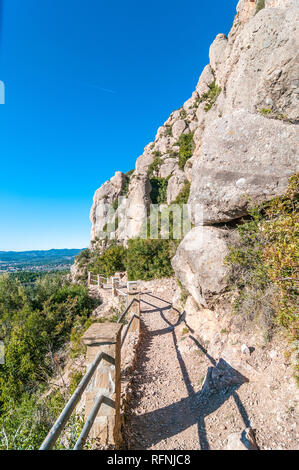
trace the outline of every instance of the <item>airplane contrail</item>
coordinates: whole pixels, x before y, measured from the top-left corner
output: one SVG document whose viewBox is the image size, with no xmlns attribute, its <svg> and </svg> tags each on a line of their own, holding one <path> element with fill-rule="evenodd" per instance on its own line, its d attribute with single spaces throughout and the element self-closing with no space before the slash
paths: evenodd
<svg viewBox="0 0 299 470">
<path fill-rule="evenodd" d="M 97 90 L 106 92 L 114 94 L 117 93 L 115 90 L 113 90 L 105 88 L 95 85 L 87 83 L 86 84 L 87 86 L 91 88 L 97 89 Z"/>
</svg>

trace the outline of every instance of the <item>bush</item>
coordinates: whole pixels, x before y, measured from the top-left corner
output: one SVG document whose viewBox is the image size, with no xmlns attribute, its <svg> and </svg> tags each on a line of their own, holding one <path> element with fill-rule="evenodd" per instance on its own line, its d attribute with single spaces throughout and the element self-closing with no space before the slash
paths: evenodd
<svg viewBox="0 0 299 470">
<path fill-rule="evenodd" d="M 173 204 L 183 205 L 188 203 L 188 201 L 190 193 L 190 183 L 187 181 L 186 181 L 183 188 L 177 197 Z"/>
<path fill-rule="evenodd" d="M 157 174 L 159 167 L 160 166 L 162 162 L 161 157 L 161 153 L 159 152 L 154 152 L 155 157 L 152 163 L 149 165 L 148 170 L 148 174 L 149 178 L 151 178 L 155 175 Z"/>
<path fill-rule="evenodd" d="M 172 137 L 172 126 L 168 125 L 166 125 L 165 134 L 163 134 L 167 137 Z"/>
<path fill-rule="evenodd" d="M 184 108 L 181 108 L 180 111 L 180 118 L 182 119 L 186 119 L 187 117 L 187 113 Z"/>
<path fill-rule="evenodd" d="M 150 181 L 152 188 L 150 195 L 151 200 L 153 205 L 154 204 L 162 204 L 166 203 L 167 199 L 167 190 L 169 178 L 161 178 L 155 177 L 157 178 L 151 178 Z"/>
<path fill-rule="evenodd" d="M 114 245 L 105 250 L 95 261 L 90 267 L 90 270 L 95 274 L 102 274 L 108 277 L 112 276 L 118 271 L 125 271 L 126 269 L 125 262 L 126 264 L 126 250 L 123 246 L 119 245 Z"/>
<path fill-rule="evenodd" d="M 288 190 L 283 197 L 278 197 L 250 211 L 251 219 L 239 226 L 240 242 L 238 246 L 232 247 L 226 261 L 232 267 L 232 285 L 236 289 L 237 298 L 235 302 L 235 312 L 248 314 L 253 319 L 262 316 L 270 332 L 276 326 L 283 326 L 292 340 L 299 340 L 299 322 L 297 310 L 298 306 L 298 274 L 299 258 L 298 235 L 299 227 L 298 212 L 299 173 L 290 178 Z"/>
<path fill-rule="evenodd" d="M 132 173 L 133 175 L 134 170 L 135 169 L 128 171 L 125 175 L 125 181 L 124 186 L 122 191 L 121 196 L 127 196 L 129 190 L 129 186 Z"/>
<path fill-rule="evenodd" d="M 183 170 L 186 163 L 188 159 L 192 157 L 194 145 L 193 138 L 194 133 L 191 133 L 187 134 L 182 134 L 179 139 L 178 143 L 180 148 L 179 151 L 179 160 L 178 164 L 180 169 Z"/>
<path fill-rule="evenodd" d="M 4 408 L 10 400 L 18 401 L 24 393 L 30 393 L 36 389 L 40 383 L 46 382 L 51 375 L 54 367 L 52 360 L 53 354 L 69 341 L 72 328 L 75 322 L 85 322 L 95 306 L 94 302 L 88 295 L 86 287 L 75 285 L 71 286 L 61 285 L 54 293 L 48 292 L 47 297 L 41 296 L 37 302 L 38 308 L 34 308 L 31 298 L 25 302 L 21 309 L 7 311 L 2 313 L 0 335 L 4 337 L 5 349 L 5 364 L 0 367 L 1 374 L 0 383 L 0 399 Z"/>
<path fill-rule="evenodd" d="M 40 389 L 39 394 L 30 395 L 25 395 L 16 407 L 12 402 L 10 409 L 0 417 L 0 450 L 37 450 L 40 446 L 66 403 L 66 399 L 70 397 L 71 391 L 65 396 L 59 391 L 53 392 L 45 398 L 40 396 L 44 391 Z M 73 448 L 83 428 L 83 417 L 73 414 L 66 425 L 54 448 L 55 450 L 60 449 L 69 449 Z"/>
<path fill-rule="evenodd" d="M 119 204 L 118 197 L 115 201 L 114 199 L 112 206 L 114 211 L 116 212 L 118 208 Z"/>
<path fill-rule="evenodd" d="M 265 0 L 258 0 L 256 7 L 256 11 L 255 14 L 259 13 L 258 12 L 264 8 L 265 8 Z"/>
<path fill-rule="evenodd" d="M 38 397 L 44 394 L 52 374 L 57 373 L 60 352 L 69 341 L 74 324 L 84 325 L 95 307 L 95 302 L 89 298 L 87 288 L 76 285 L 69 285 L 61 275 L 48 275 L 37 282 L 30 292 L 22 290 L 19 283 L 3 276 L 0 280 L 0 337 L 4 337 L 5 351 L 5 364 L 0 365 L 0 428 L 4 428 L 5 436 L 0 434 L 0 448 L 34 448 L 39 445 L 49 430 L 49 425 L 48 417 L 53 425 L 52 412 L 43 404 L 44 416 L 42 420 L 38 418 L 41 408 L 35 405 Z M 51 405 L 51 400 L 47 400 L 47 404 Z M 5 290 L 9 295 L 4 295 Z"/>
<path fill-rule="evenodd" d="M 174 255 L 175 249 L 175 244 L 171 240 L 131 239 L 129 242 L 127 257 L 127 271 L 129 280 L 148 280 L 157 278 L 168 277 L 174 273 L 171 265 L 171 260 Z"/>
<path fill-rule="evenodd" d="M 83 267 L 84 266 L 88 263 L 90 259 L 91 253 L 89 249 L 86 249 L 81 252 L 75 257 L 75 261 L 78 263 L 79 267 Z"/>
<path fill-rule="evenodd" d="M 201 96 L 200 101 L 201 102 L 206 102 L 204 109 L 205 112 L 208 112 L 212 107 L 216 101 L 222 90 L 216 83 L 215 79 L 209 86 L 209 91 Z"/>
<path fill-rule="evenodd" d="M 261 114 L 265 116 L 272 114 L 272 109 L 268 108 L 263 108 L 259 111 L 260 113 Z"/>
</svg>

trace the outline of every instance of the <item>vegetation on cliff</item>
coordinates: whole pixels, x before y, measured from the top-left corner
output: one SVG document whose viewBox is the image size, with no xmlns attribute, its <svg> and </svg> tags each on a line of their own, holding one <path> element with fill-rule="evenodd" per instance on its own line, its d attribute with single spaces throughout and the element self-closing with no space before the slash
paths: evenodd
<svg viewBox="0 0 299 470">
<path fill-rule="evenodd" d="M 232 268 L 231 282 L 236 294 L 234 305 L 234 310 L 245 317 L 253 320 L 260 316 L 266 326 L 268 338 L 272 335 L 275 327 L 279 326 L 284 328 L 292 342 L 299 340 L 298 293 L 299 249 L 298 241 L 299 229 L 299 218 L 298 214 L 299 204 L 299 173 L 290 178 L 286 194 L 282 197 L 278 197 L 251 210 L 251 218 L 238 226 L 240 241 L 239 245 L 232 247 L 226 261 Z"/>
<path fill-rule="evenodd" d="M 192 157 L 193 152 L 194 148 L 193 133 L 190 133 L 186 134 L 182 134 L 179 138 L 178 144 L 179 146 L 179 159 L 178 164 L 180 169 L 183 170 L 188 159 Z"/>
</svg>

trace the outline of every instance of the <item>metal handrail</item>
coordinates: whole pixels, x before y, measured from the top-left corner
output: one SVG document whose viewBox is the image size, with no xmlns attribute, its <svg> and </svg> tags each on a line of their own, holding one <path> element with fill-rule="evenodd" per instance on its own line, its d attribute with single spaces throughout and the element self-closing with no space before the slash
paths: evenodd
<svg viewBox="0 0 299 470">
<path fill-rule="evenodd" d="M 117 323 L 120 323 L 125 316 L 128 312 L 132 305 L 137 299 L 135 298 L 134 297 L 126 309 L 121 315 L 117 321 Z"/>
<path fill-rule="evenodd" d="M 121 347 L 123 346 L 125 339 L 132 323 L 134 319 L 135 318 L 139 318 L 137 319 L 141 318 L 137 315 L 135 314 L 133 314 L 128 324 L 123 332 L 121 339 Z"/>
<path fill-rule="evenodd" d="M 111 359 L 107 354 L 101 351 L 89 367 L 86 373 L 80 382 L 78 386 L 54 424 L 38 450 L 52 450 L 56 442 L 70 417 L 79 401 L 84 391 L 89 383 L 99 364 L 103 358 Z M 80 450 L 82 449 L 97 415 L 99 409 L 105 399 L 105 395 L 101 394 L 97 398 L 89 415 L 86 421 L 79 437 L 75 445 L 74 450 Z M 129 322 L 124 331 L 121 337 L 121 347 L 123 346 L 124 342 L 134 318 L 141 318 L 134 313 L 131 317 Z M 141 302 L 135 296 L 125 310 L 118 319 L 117 323 L 121 322 L 130 309 L 134 302 Z M 127 296 L 128 295 L 117 289 L 116 290 L 118 291 Z M 92 280 L 92 273 L 91 273 L 90 280 Z"/>
<path fill-rule="evenodd" d="M 75 408 L 94 373 L 98 365 L 105 356 L 108 356 L 104 352 L 100 352 L 95 359 L 88 369 L 84 377 L 83 377 L 74 393 L 63 410 L 53 426 L 42 444 L 39 450 L 52 450 L 57 440 L 68 420 Z"/>
<path fill-rule="evenodd" d="M 115 290 L 121 295 L 126 296 L 128 295 L 124 292 L 117 288 Z"/>
<path fill-rule="evenodd" d="M 90 430 L 94 422 L 97 415 L 99 409 L 105 397 L 102 393 L 96 400 L 94 405 L 89 415 L 80 435 L 77 441 L 73 450 L 81 450 L 83 447 L 85 443 L 88 436 Z"/>
</svg>

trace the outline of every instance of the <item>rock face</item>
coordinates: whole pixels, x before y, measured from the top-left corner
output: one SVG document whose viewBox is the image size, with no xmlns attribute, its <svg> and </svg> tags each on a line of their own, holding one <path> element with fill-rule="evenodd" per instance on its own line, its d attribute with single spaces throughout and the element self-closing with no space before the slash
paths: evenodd
<svg viewBox="0 0 299 470">
<path fill-rule="evenodd" d="M 207 306 L 208 299 L 220 294 L 224 291 L 227 285 L 227 278 L 228 270 L 223 262 L 225 257 L 228 252 L 228 244 L 233 242 L 231 233 L 227 230 L 220 229 L 213 227 L 206 227 L 200 226 L 192 229 L 185 237 L 179 246 L 175 256 L 172 261 L 172 264 L 176 274 L 182 283 L 199 305 Z"/>
<path fill-rule="evenodd" d="M 158 179 L 165 179 L 167 205 L 174 202 L 188 181 L 191 185 L 189 201 L 195 226 L 182 241 L 173 260 L 175 274 L 199 305 L 206 305 L 213 297 L 222 293 L 226 287 L 227 269 L 223 263 L 232 237 L 229 231 L 212 225 L 234 221 L 248 213 L 249 198 L 258 203 L 284 193 L 289 176 L 298 170 L 297 133 L 299 92 L 298 39 L 296 32 L 299 12 L 297 0 L 265 0 L 265 7 L 257 11 L 258 0 L 240 0 L 232 28 L 227 37 L 223 34 L 217 35 L 210 48 L 210 63 L 203 69 L 193 95 L 158 128 L 155 140 L 144 147 L 144 152 L 137 160 L 134 172 L 129 176 L 118 173 L 95 193 L 91 216 L 92 228 L 91 237 L 93 241 L 109 221 L 109 203 L 117 207 L 116 201 L 120 195 L 127 195 L 127 201 L 123 208 L 127 217 L 127 230 L 118 227 L 113 235 L 125 243 L 128 239 L 139 235 L 149 207 L 153 200 L 153 188 Z M 187 133 L 193 136 L 192 154 L 182 169 L 182 141 Z M 118 207 L 114 219 L 118 218 L 122 207 Z M 203 218 L 196 217 L 202 208 Z M 190 242 L 193 248 L 189 250 Z"/>
<path fill-rule="evenodd" d="M 103 229 L 109 220 L 109 210 L 111 205 L 121 194 L 124 186 L 125 180 L 125 175 L 120 172 L 116 172 L 114 176 L 108 181 L 103 184 L 96 192 L 94 196 L 93 203 L 90 213 L 90 219 L 92 224 L 91 237 L 92 242 Z"/>
<path fill-rule="evenodd" d="M 230 35 L 225 49 L 224 40 L 213 43 L 212 49 L 216 78 L 224 90 L 223 113 L 231 112 L 234 108 L 243 108 L 253 112 L 262 108 L 272 108 L 292 119 L 298 119 L 298 78 L 299 74 L 298 57 L 298 44 L 296 44 L 296 26 L 299 14 L 298 3 L 285 1 L 279 1 L 276 8 L 265 8 L 260 11 L 249 20 L 238 35 L 239 24 L 235 22 L 236 35 L 235 39 Z M 218 56 L 224 59 L 215 60 Z"/>
<path fill-rule="evenodd" d="M 193 176 L 189 203 L 193 206 L 197 204 L 201 205 L 203 210 L 203 223 L 207 225 L 230 221 L 246 214 L 249 204 L 259 203 L 284 193 L 288 184 L 288 179 L 299 168 L 298 149 L 298 136 L 296 127 L 277 120 L 271 120 L 256 114 L 251 114 L 246 111 L 240 110 L 215 121 L 206 128 L 202 145 L 201 156 L 193 166 Z"/>
</svg>

